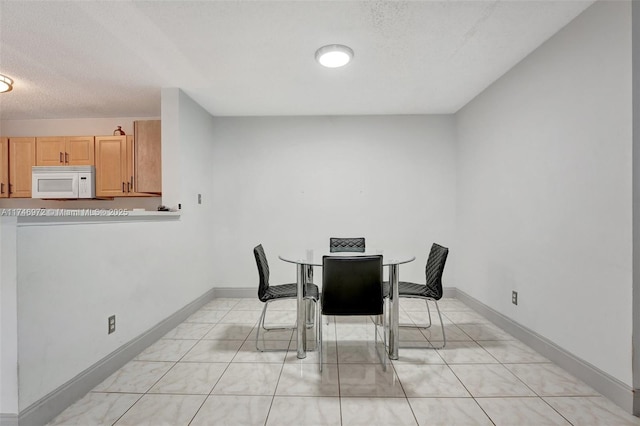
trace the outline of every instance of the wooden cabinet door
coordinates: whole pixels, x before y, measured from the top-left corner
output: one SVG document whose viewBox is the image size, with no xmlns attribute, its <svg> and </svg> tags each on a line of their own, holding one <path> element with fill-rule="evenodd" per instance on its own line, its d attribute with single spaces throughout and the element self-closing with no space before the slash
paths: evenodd
<svg viewBox="0 0 640 426">
<path fill-rule="evenodd" d="M 144 120 L 142 121 L 134 121 L 135 148 L 133 153 L 134 157 L 133 163 L 135 172 L 134 177 L 133 186 L 136 192 L 143 193 L 155 193 L 160 194 L 162 189 L 161 162 L 161 120 Z"/>
<path fill-rule="evenodd" d="M 61 166 L 65 164 L 65 137 L 36 137 L 36 166 Z"/>
<path fill-rule="evenodd" d="M 8 142 L 8 138 L 0 138 L 0 198 L 7 198 L 9 193 L 9 173 Z"/>
<path fill-rule="evenodd" d="M 127 184 L 126 188 L 128 196 L 136 196 L 134 184 L 135 182 L 134 178 L 135 170 L 134 152 L 135 150 L 135 141 L 134 136 L 127 135 L 127 169 L 126 176 Z"/>
<path fill-rule="evenodd" d="M 80 165 L 95 165 L 94 156 L 94 136 L 85 136 L 83 137 L 65 137 L 66 147 L 65 156 L 66 164 L 71 166 Z"/>
<path fill-rule="evenodd" d="M 9 197 L 14 198 L 30 198 L 32 193 L 32 166 L 36 165 L 36 138 L 9 138 L 9 180 L 10 186 Z"/>
<path fill-rule="evenodd" d="M 128 180 L 126 177 L 128 171 L 127 166 L 127 149 L 126 136 L 95 136 L 96 196 L 101 197 L 117 197 L 126 196 L 127 184 Z"/>
</svg>

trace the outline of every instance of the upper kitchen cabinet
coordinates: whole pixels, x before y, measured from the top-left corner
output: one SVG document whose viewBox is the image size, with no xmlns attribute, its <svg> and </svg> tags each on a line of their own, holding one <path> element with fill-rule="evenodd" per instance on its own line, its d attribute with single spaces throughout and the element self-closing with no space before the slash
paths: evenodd
<svg viewBox="0 0 640 426">
<path fill-rule="evenodd" d="M 143 121 L 134 121 L 133 160 L 134 178 L 132 184 L 134 191 L 138 193 L 160 194 L 162 190 L 161 161 L 161 120 L 145 120 Z"/>
<path fill-rule="evenodd" d="M 9 197 L 14 198 L 30 198 L 32 190 L 32 166 L 36 165 L 36 138 L 30 137 L 20 137 L 14 138 L 12 137 L 8 139 L 9 145 Z"/>
<path fill-rule="evenodd" d="M 7 198 L 9 194 L 9 171 L 8 167 L 9 163 L 8 152 L 8 138 L 0 138 L 0 198 Z"/>
<path fill-rule="evenodd" d="M 59 166 L 94 165 L 94 136 L 75 136 L 73 137 L 40 137 L 36 138 L 36 164 L 39 166 Z"/>
</svg>

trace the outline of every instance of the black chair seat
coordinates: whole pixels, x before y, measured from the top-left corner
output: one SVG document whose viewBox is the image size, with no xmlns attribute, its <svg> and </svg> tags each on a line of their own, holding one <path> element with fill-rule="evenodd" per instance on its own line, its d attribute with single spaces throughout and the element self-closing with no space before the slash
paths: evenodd
<svg viewBox="0 0 640 426">
<path fill-rule="evenodd" d="M 285 298 L 293 298 L 297 296 L 297 283 L 289 283 L 291 284 L 270 285 L 267 289 L 264 295 L 259 299 L 263 302 L 276 299 Z M 304 296 L 306 298 L 319 299 L 319 289 L 317 285 L 311 283 L 306 285 Z"/>
<path fill-rule="evenodd" d="M 441 299 L 437 294 L 430 291 L 429 287 L 423 284 L 409 282 L 399 281 L 398 293 L 400 297 L 416 297 L 431 298 L 437 300 Z M 383 291 L 384 297 L 390 297 L 390 286 L 388 280 L 383 283 Z"/>
</svg>

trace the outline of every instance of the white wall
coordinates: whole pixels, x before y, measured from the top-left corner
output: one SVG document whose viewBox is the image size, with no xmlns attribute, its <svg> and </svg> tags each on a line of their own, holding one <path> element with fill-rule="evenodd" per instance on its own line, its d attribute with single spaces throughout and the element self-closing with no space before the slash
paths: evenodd
<svg viewBox="0 0 640 426">
<path fill-rule="evenodd" d="M 214 241 L 212 258 L 218 260 L 214 266 L 217 286 L 257 288 L 257 272 L 251 249 L 261 242 L 267 251 L 273 283 L 295 282 L 295 267 L 278 260 L 277 255 L 286 251 L 316 247 L 327 247 L 331 236 L 365 236 L 369 247 L 404 250 L 417 256 L 416 262 L 400 267 L 401 278 L 424 281 L 424 267 L 431 243 L 437 241 L 445 245 L 453 243 L 455 220 L 455 135 L 452 116 L 348 116 L 344 117 L 273 117 L 215 118 L 213 168 Z M 445 285 L 453 286 L 453 269 L 450 265 L 445 272 Z"/>
<path fill-rule="evenodd" d="M 457 286 L 475 298 L 536 332 L 631 387 L 632 264 L 631 189 L 632 176 L 631 59 L 631 2 L 597 2 L 456 114 L 458 137 L 458 230 Z M 519 306 L 510 303 L 512 290 L 519 291 Z"/>
<path fill-rule="evenodd" d="M 16 228 L 17 221 L 15 217 L 0 217 L 0 224 L 0 349 L 0 415 L 5 414 L 18 414 L 18 374 L 17 295 Z"/>
<path fill-rule="evenodd" d="M 202 189 L 210 179 L 212 117 L 175 88 L 177 96 L 163 96 L 163 122 L 172 123 L 177 131 L 168 133 L 179 138 L 163 137 L 163 144 L 180 144 L 180 158 L 168 162 L 168 170 L 181 168 L 183 201 L 182 218 L 175 222 L 148 222 L 19 227 L 17 236 L 18 302 L 19 405 L 21 411 L 121 346 L 166 318 L 213 287 L 211 231 L 208 220 L 214 213 L 211 206 L 196 204 L 191 192 Z M 117 315 L 117 332 L 107 336 L 107 316 Z"/>
</svg>

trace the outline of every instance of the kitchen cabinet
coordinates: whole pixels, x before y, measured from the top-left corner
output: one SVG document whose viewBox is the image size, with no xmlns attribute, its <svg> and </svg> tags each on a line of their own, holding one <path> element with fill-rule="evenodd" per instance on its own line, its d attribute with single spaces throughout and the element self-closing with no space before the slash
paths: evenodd
<svg viewBox="0 0 640 426">
<path fill-rule="evenodd" d="M 9 164 L 8 151 L 8 138 L 0 138 L 0 198 L 8 198 L 9 192 L 9 173 L 8 168 Z"/>
<path fill-rule="evenodd" d="M 74 137 L 40 137 L 36 138 L 36 165 L 41 166 L 64 166 L 87 165 L 94 165 L 94 136 L 76 136 Z"/>
<path fill-rule="evenodd" d="M 140 121 L 134 121 L 134 139 L 132 142 L 132 150 L 133 160 L 132 165 L 134 170 L 132 186 L 136 193 L 151 193 L 160 194 L 162 189 L 161 162 L 161 120 L 142 120 Z"/>
<path fill-rule="evenodd" d="M 32 166 L 36 165 L 36 138 L 30 137 L 20 137 L 14 138 L 12 137 L 8 139 L 9 149 L 9 198 L 30 198 L 32 187 Z"/>
<path fill-rule="evenodd" d="M 97 197 L 130 197 L 157 196 L 161 194 L 161 155 L 160 120 L 134 121 L 134 135 L 120 136 L 95 136 L 96 193 Z"/>
<path fill-rule="evenodd" d="M 95 136 L 95 143 L 96 188 L 96 197 L 118 197 L 127 196 L 131 189 L 129 179 L 128 155 L 127 136 Z"/>
</svg>

